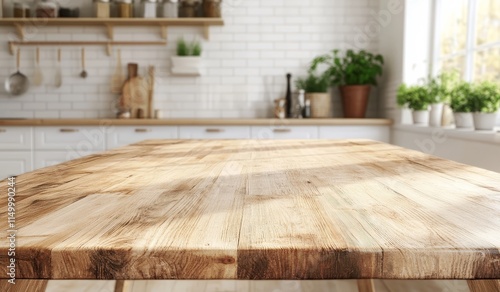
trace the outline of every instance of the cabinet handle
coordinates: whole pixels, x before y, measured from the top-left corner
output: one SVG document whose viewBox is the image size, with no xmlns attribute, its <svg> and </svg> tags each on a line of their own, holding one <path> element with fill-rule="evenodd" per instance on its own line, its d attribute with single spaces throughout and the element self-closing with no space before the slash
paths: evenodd
<svg viewBox="0 0 500 292">
<path fill-rule="evenodd" d="M 5 129 L 0 129 L 0 133 L 4 133 L 8 131 Z"/>
<path fill-rule="evenodd" d="M 273 129 L 273 132 L 276 133 L 287 133 L 291 132 L 291 129 Z"/>
<path fill-rule="evenodd" d="M 134 130 L 136 131 L 134 132 L 138 133 L 142 133 L 151 132 L 151 130 L 149 129 L 142 129 L 138 128 Z"/>
<path fill-rule="evenodd" d="M 205 130 L 207 131 L 205 132 L 210 133 L 219 133 L 224 132 L 224 129 L 217 129 L 213 128 L 209 128 Z"/>
<path fill-rule="evenodd" d="M 72 133 L 79 132 L 79 130 L 77 129 L 60 129 L 60 132 L 63 133 Z"/>
</svg>

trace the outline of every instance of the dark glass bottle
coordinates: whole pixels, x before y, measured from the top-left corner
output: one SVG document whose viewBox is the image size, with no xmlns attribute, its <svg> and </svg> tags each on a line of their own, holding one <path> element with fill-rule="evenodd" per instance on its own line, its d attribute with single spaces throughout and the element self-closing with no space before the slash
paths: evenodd
<svg viewBox="0 0 500 292">
<path fill-rule="evenodd" d="M 286 76 L 287 78 L 287 83 L 286 102 L 286 116 L 287 118 L 291 118 L 292 116 L 292 99 L 291 82 L 291 78 L 292 76 L 289 72 Z"/>
</svg>

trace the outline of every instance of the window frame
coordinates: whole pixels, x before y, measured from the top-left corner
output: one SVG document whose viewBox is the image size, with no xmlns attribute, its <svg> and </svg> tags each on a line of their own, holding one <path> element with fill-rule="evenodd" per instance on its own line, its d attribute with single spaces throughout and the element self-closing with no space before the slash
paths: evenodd
<svg viewBox="0 0 500 292">
<path fill-rule="evenodd" d="M 477 45 L 476 42 L 477 20 L 479 0 L 468 0 L 468 11 L 466 43 L 465 50 L 463 51 L 445 56 L 441 56 L 440 43 L 443 5 L 443 0 L 434 0 L 433 7 L 433 37 L 431 50 L 432 54 L 431 72 L 434 77 L 441 71 L 440 62 L 459 56 L 464 56 L 465 60 L 463 76 L 462 77 L 464 81 L 471 82 L 474 80 L 475 68 L 475 54 L 479 52 L 494 48 L 500 48 L 500 41 Z"/>
</svg>

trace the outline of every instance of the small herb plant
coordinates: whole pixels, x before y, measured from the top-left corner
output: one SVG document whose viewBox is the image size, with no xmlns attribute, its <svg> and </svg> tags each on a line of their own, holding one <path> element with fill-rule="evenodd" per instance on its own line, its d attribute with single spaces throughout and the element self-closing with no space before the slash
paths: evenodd
<svg viewBox="0 0 500 292">
<path fill-rule="evenodd" d="M 202 46 L 200 42 L 198 41 L 193 41 L 191 44 L 191 50 L 192 56 L 201 56 L 202 52 Z"/>
<path fill-rule="evenodd" d="M 185 38 L 180 38 L 177 42 L 177 56 L 185 56 L 183 57 L 190 56 L 201 56 L 202 52 L 202 46 L 200 42 L 198 41 L 194 41 L 190 43 L 188 43 L 183 39 Z"/>
<path fill-rule="evenodd" d="M 415 85 L 417 86 L 407 86 L 406 84 L 402 84 L 398 89 L 397 96 L 397 101 L 398 105 L 402 106 L 407 106 L 411 109 L 418 111 L 428 110 L 429 105 L 432 103 L 432 99 L 430 96 L 428 88 L 425 86 Z"/>
<path fill-rule="evenodd" d="M 462 81 L 450 91 L 450 106 L 455 113 L 469 113 L 474 111 L 474 102 L 472 98 L 471 99 L 472 85 L 469 83 Z"/>
<path fill-rule="evenodd" d="M 382 56 L 372 54 L 363 50 L 356 52 L 352 50 L 347 51 L 344 56 L 340 55 L 339 50 L 333 50 L 332 54 L 319 56 L 314 59 L 310 68 L 314 71 L 321 65 L 325 65 L 328 67 L 325 73 L 330 78 L 330 84 L 334 86 L 355 85 L 377 85 L 376 77 L 382 75 L 384 60 Z"/>
<path fill-rule="evenodd" d="M 434 78 L 429 78 L 428 84 L 427 84 L 432 101 L 431 102 L 432 104 L 444 102 L 449 102 L 450 100 L 451 91 L 455 88 L 459 81 L 460 80 L 458 72 L 454 71 L 446 71 L 448 72 L 443 72 Z"/>
<path fill-rule="evenodd" d="M 469 97 L 471 101 L 472 107 L 472 112 L 493 113 L 498 111 L 500 107 L 500 89 L 498 85 L 491 82 L 486 81 L 472 86 Z"/>
<path fill-rule="evenodd" d="M 330 87 L 330 81 L 328 76 L 324 74 L 320 75 L 318 75 L 312 72 L 309 72 L 308 76 L 305 78 L 300 78 L 296 80 L 296 86 L 298 89 L 302 89 L 306 91 L 308 93 L 325 93 L 327 92 L 329 87 Z"/>
</svg>

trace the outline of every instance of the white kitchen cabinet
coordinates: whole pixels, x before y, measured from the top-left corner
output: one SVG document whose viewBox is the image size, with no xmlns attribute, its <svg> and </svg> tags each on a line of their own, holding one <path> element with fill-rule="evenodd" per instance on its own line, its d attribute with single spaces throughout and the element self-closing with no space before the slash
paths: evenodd
<svg viewBox="0 0 500 292">
<path fill-rule="evenodd" d="M 31 150 L 33 145 L 32 138 L 32 127 L 24 127 L 18 126 L 20 127 L 0 127 L 0 150 Z"/>
<path fill-rule="evenodd" d="M 319 126 L 319 138 L 322 139 L 369 139 L 387 143 L 391 142 L 390 141 L 390 126 Z"/>
<path fill-rule="evenodd" d="M 251 135 L 249 126 L 179 126 L 179 138 L 182 139 L 250 139 Z"/>
<path fill-rule="evenodd" d="M 10 176 L 15 175 L 19 175 L 26 172 L 33 170 L 32 157 L 32 151 L 0 151 L 0 181 Z"/>
<path fill-rule="evenodd" d="M 318 126 L 275 126 L 277 127 L 269 126 L 253 126 L 251 130 L 252 134 L 252 139 L 275 139 L 279 140 L 286 139 L 318 139 Z"/>
<path fill-rule="evenodd" d="M 37 150 L 60 150 L 80 152 L 85 152 L 95 150 L 105 150 L 106 131 L 105 128 L 100 127 L 78 126 L 65 126 L 63 127 L 36 127 L 34 130 L 34 148 Z"/>
<path fill-rule="evenodd" d="M 107 134 L 107 149 L 110 149 L 135 143 L 140 142 L 145 140 L 156 139 L 174 139 L 178 138 L 178 127 L 174 126 L 135 126 L 131 127 L 127 126 L 118 126 L 120 127 L 115 127 L 109 130 Z"/>
</svg>

